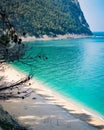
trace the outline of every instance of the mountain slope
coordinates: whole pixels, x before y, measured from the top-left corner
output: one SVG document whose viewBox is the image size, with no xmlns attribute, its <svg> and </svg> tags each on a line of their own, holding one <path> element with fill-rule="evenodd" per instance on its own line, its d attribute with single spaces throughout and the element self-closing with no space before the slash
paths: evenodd
<svg viewBox="0 0 104 130">
<path fill-rule="evenodd" d="M 11 0 L 9 1 L 1 0 L 1 7 L 5 9 L 5 7 L 8 13 L 9 11 L 9 14 L 10 18 L 12 22 L 16 27 L 17 30 L 21 33 L 22 31 L 30 33 L 28 34 L 30 35 L 34 35 L 38 37 L 45 34 L 54 36 L 58 34 L 74 33 L 77 34 L 85 34 L 90 35 L 92 34 L 86 21 L 80 8 L 80 6 L 77 0 L 30 0 Z M 13 14 L 10 13 L 11 12 L 13 12 Z"/>
</svg>

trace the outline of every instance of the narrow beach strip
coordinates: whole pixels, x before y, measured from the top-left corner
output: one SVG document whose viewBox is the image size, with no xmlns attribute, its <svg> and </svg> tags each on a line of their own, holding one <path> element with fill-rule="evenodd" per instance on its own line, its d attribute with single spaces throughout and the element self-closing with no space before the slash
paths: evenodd
<svg viewBox="0 0 104 130">
<path fill-rule="evenodd" d="M 82 34 L 76 35 L 78 34 L 66 34 L 64 35 L 58 35 L 54 37 L 50 37 L 47 35 L 43 35 L 42 37 L 38 38 L 34 36 L 29 36 L 21 37 L 22 41 L 24 42 L 37 41 L 45 41 L 56 40 L 60 40 L 69 39 L 76 38 L 74 39 L 79 38 L 94 37 L 92 36 Z"/>
</svg>

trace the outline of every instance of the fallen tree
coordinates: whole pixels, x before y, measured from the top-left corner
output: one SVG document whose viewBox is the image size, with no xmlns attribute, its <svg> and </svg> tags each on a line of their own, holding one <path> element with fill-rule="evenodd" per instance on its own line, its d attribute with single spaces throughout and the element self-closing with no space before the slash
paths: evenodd
<svg viewBox="0 0 104 130">
<path fill-rule="evenodd" d="M 31 88 L 28 88 L 24 91 L 23 89 L 33 76 L 32 70 L 36 67 L 34 62 L 38 61 L 37 60 L 37 59 L 42 60 L 47 60 L 48 58 L 48 57 L 44 55 L 42 51 L 41 51 L 35 56 L 31 55 L 33 54 L 25 55 L 26 51 L 32 48 L 29 48 L 25 45 L 22 43 L 22 39 L 20 38 L 19 37 L 16 31 L 14 26 L 13 25 L 9 20 L 8 16 L 6 12 L 1 10 L 0 12 L 1 18 L 3 22 L 3 33 L 0 38 L 0 71 L 5 71 L 4 63 L 6 63 L 8 64 L 12 62 L 21 62 L 21 63 L 26 65 L 30 67 L 30 71 L 29 73 L 26 77 L 22 78 L 21 78 L 13 83 L 8 83 L 8 82 L 6 83 L 2 80 L 6 78 L 4 77 L 0 76 L 0 99 L 4 99 L 6 100 L 12 98 L 21 98 L 23 99 L 29 96 L 33 91 Z M 25 33 L 22 34 L 25 35 Z M 30 62 L 31 60 L 32 62 L 32 63 Z M 8 85 L 9 84 L 11 85 Z"/>
</svg>

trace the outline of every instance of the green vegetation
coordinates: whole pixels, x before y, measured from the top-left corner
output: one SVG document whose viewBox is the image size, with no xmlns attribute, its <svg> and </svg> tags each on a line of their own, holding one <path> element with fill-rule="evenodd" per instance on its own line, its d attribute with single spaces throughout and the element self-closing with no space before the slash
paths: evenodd
<svg viewBox="0 0 104 130">
<path fill-rule="evenodd" d="M 38 37 L 40 37 L 45 34 L 52 36 L 54 36 L 58 34 L 75 33 L 76 34 L 85 34 L 90 35 L 92 34 L 86 21 L 81 10 L 78 2 L 75 1 L 77 0 L 9 0 L 1 0 L 0 3 L 1 8 L 2 8 L 6 9 L 9 14 L 11 22 L 16 26 L 17 31 L 21 33 L 24 32 L 28 32 L 30 36 L 31 35 L 34 35 Z"/>
<path fill-rule="evenodd" d="M 7 46 L 10 41 L 10 39 L 8 35 L 2 35 L 0 38 L 0 43 L 1 43 L 5 46 Z"/>
<path fill-rule="evenodd" d="M 5 130 L 12 130 L 13 129 L 13 125 L 7 122 L 1 121 L 0 122 L 1 129 L 2 128 Z"/>
<path fill-rule="evenodd" d="M 2 128 L 4 130 L 28 130 L 26 128 L 20 125 L 17 121 L 17 120 L 14 119 L 7 111 L 3 110 L 3 109 L 0 105 L 0 128 Z"/>
</svg>

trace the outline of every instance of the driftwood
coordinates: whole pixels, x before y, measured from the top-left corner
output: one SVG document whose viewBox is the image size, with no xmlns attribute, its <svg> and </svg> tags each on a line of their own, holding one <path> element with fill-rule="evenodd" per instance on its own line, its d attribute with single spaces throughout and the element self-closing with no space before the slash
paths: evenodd
<svg viewBox="0 0 104 130">
<path fill-rule="evenodd" d="M 6 83 L 2 83 L 0 86 L 0 99 L 5 99 L 6 100 L 12 98 L 22 98 L 23 99 L 29 96 L 30 96 L 33 91 L 31 88 L 27 88 L 26 90 L 22 90 L 25 89 L 22 87 L 26 86 L 24 85 L 28 83 L 27 82 L 31 81 L 30 80 L 33 76 L 34 75 L 29 75 L 21 79 L 16 82 L 11 84 L 12 85 L 6 85 Z M 0 78 L 1 80 L 0 81 L 4 82 L 3 81 L 3 79 L 6 79 L 3 77 Z M 27 85 L 31 85 L 31 83 L 30 83 Z"/>
<path fill-rule="evenodd" d="M 7 93 L 0 93 L 0 99 L 4 99 L 7 100 L 13 98 L 22 98 L 23 99 L 30 96 L 33 91 L 32 88 L 30 92 L 26 91 L 24 95 L 15 94 Z M 20 94 L 22 93 L 21 91 Z"/>
<path fill-rule="evenodd" d="M 8 89 L 12 89 L 16 87 L 17 89 L 17 85 L 18 86 L 24 83 L 25 83 L 31 79 L 33 77 L 30 75 L 28 76 L 27 77 L 16 82 L 11 85 L 5 87 L 1 87 L 0 90 L 0 92 L 5 90 Z"/>
<path fill-rule="evenodd" d="M 35 63 L 36 62 L 38 62 L 40 60 L 46 60 L 49 58 L 43 54 L 42 51 L 40 52 L 35 56 L 33 56 L 30 54 L 27 56 L 24 55 L 23 57 L 18 60 L 16 60 L 16 61 L 28 66 L 29 68 L 30 66 L 30 74 L 27 76 L 11 84 L 9 82 L 9 86 L 8 83 L 4 83 L 3 85 L 3 82 L 0 86 L 0 98 L 1 100 L 5 100 L 13 98 L 21 98 L 23 99 L 29 96 L 30 96 L 33 91 L 31 88 L 27 88 L 24 92 L 23 88 L 24 90 L 24 86 L 27 86 L 24 84 L 30 81 L 30 80 L 33 76 L 33 68 L 36 68 Z M 1 64 L 3 64 L 2 62 L 0 65 L 0 71 L 5 71 L 5 67 Z M 0 81 L 4 82 L 3 81 L 3 78 L 5 79 L 5 77 L 1 77 L 0 76 Z M 31 62 L 32 60 L 32 64 Z M 11 60 L 10 61 L 11 63 Z M 30 83 L 29 84 L 30 86 Z"/>
</svg>

